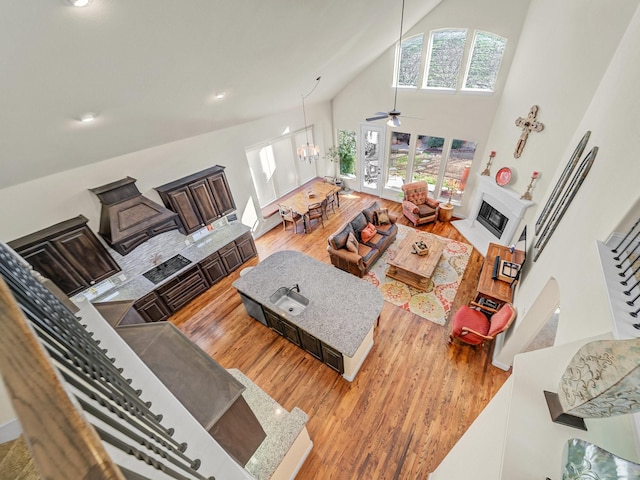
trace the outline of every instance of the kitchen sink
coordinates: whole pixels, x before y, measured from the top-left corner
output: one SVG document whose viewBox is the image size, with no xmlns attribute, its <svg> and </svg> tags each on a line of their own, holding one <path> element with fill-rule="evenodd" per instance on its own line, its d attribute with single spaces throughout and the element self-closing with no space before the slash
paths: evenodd
<svg viewBox="0 0 640 480">
<path fill-rule="evenodd" d="M 294 291 L 292 288 L 284 287 L 280 287 L 270 298 L 270 302 L 277 307 L 291 315 L 298 315 L 304 311 L 309 304 L 309 300 L 298 292 Z"/>
</svg>

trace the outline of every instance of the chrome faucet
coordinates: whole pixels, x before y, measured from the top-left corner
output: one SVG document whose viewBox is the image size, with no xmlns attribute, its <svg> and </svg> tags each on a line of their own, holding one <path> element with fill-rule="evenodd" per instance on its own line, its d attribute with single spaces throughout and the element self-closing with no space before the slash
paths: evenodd
<svg viewBox="0 0 640 480">
<path fill-rule="evenodd" d="M 300 292 L 300 288 L 298 284 L 295 284 L 295 285 L 287 289 L 287 296 L 292 290 L 296 290 L 299 294 Z"/>
</svg>

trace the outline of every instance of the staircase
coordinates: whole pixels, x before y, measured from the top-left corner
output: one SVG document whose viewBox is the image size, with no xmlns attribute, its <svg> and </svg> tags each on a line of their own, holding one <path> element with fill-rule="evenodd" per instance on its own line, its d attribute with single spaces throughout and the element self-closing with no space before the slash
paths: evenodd
<svg viewBox="0 0 640 480">
<path fill-rule="evenodd" d="M 17 439 L 0 445 L 0 480 L 40 480 L 41 478 L 29 451 L 22 437 Z"/>
</svg>

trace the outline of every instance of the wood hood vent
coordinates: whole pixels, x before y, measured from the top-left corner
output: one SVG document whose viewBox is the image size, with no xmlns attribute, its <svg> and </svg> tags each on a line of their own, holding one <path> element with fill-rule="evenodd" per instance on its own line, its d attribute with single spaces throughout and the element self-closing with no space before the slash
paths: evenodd
<svg viewBox="0 0 640 480">
<path fill-rule="evenodd" d="M 122 255 L 126 255 L 138 246 L 156 235 L 181 227 L 180 221 L 177 214 L 143 196 L 135 185 L 136 179 L 129 177 L 89 190 L 97 195 L 102 204 L 99 233 L 114 250 Z"/>
</svg>

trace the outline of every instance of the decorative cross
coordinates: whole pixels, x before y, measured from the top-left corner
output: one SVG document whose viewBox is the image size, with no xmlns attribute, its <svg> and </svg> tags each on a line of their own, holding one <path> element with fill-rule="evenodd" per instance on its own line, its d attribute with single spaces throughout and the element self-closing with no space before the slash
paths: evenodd
<svg viewBox="0 0 640 480">
<path fill-rule="evenodd" d="M 527 140 L 530 132 L 539 132 L 544 129 L 544 125 L 536 120 L 537 113 L 539 108 L 537 105 L 533 105 L 530 110 L 526 118 L 521 117 L 517 118 L 515 122 L 516 126 L 522 128 L 522 132 L 518 141 L 514 154 L 514 158 L 519 158 L 521 155 Z"/>
</svg>

